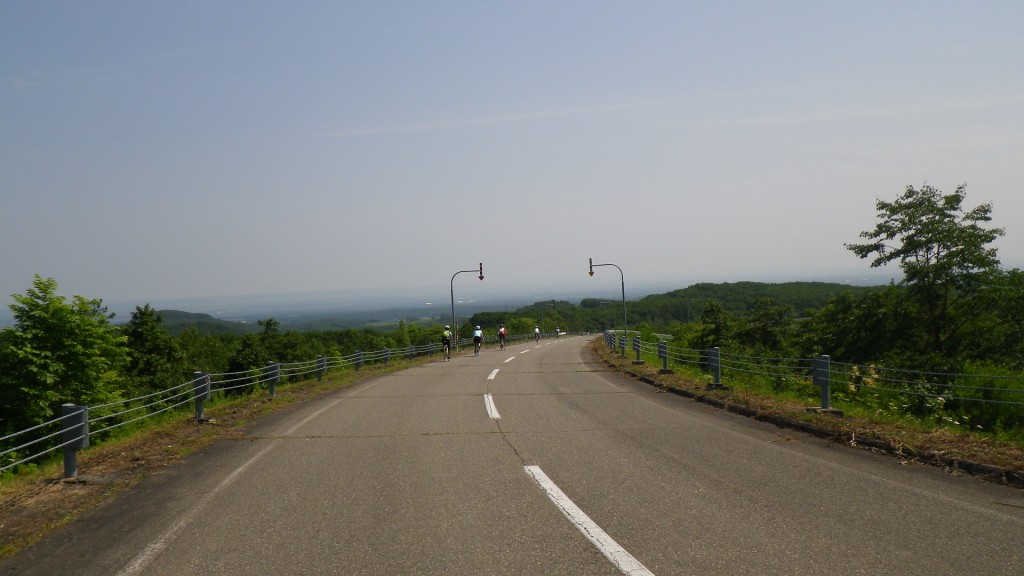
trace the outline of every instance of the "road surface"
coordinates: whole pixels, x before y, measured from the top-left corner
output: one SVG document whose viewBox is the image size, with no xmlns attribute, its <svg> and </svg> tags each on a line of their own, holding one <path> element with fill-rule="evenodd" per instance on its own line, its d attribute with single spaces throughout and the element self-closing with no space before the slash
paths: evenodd
<svg viewBox="0 0 1024 576">
<path fill-rule="evenodd" d="M 146 480 L 0 566 L 0 574 L 103 576 L 203 576 L 416 574 L 661 575 L 883 575 L 1024 574 L 1024 492 L 842 446 L 736 416 L 656 390 L 589 362 L 588 339 L 564 337 L 436 361 L 362 383 L 255 424 L 246 439 L 221 442 Z"/>
</svg>

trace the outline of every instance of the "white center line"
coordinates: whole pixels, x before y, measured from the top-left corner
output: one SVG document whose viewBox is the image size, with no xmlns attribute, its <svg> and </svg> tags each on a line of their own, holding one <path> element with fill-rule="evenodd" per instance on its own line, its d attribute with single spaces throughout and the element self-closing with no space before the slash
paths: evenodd
<svg viewBox="0 0 1024 576">
<path fill-rule="evenodd" d="M 486 380 L 494 380 L 495 377 L 499 371 L 499 369 L 494 369 L 489 375 Z"/>
<path fill-rule="evenodd" d="M 630 576 L 655 576 L 649 570 L 620 546 L 567 497 L 547 476 L 538 466 L 525 466 L 525 470 L 532 476 L 553 502 L 562 512 L 580 531 L 585 537 L 593 543 L 606 558 L 610 561 L 624 574 Z"/>
<path fill-rule="evenodd" d="M 485 402 L 485 406 L 489 417 L 492 419 L 500 419 L 500 415 L 497 410 L 495 405 L 491 394 L 485 394 L 484 398 Z"/>
<path fill-rule="evenodd" d="M 511 361 L 517 357 L 513 356 L 504 361 L 504 363 L 507 363 Z"/>
</svg>

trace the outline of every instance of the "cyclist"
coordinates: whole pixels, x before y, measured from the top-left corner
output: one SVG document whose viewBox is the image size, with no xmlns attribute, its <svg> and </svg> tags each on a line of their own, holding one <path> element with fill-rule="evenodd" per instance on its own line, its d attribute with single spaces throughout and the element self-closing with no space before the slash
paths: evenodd
<svg viewBox="0 0 1024 576">
<path fill-rule="evenodd" d="M 498 335 L 500 347 L 501 350 L 504 350 L 505 346 L 505 342 L 507 334 L 507 331 L 504 324 L 500 324 L 500 327 L 498 331 Z"/>
<path fill-rule="evenodd" d="M 481 328 L 478 324 L 474 330 L 473 334 L 474 348 L 475 355 L 479 357 L 481 345 L 483 338 L 483 333 Z"/>
<path fill-rule="evenodd" d="M 535 326 L 534 332 L 535 336 L 535 341 L 539 342 L 540 336 L 540 330 L 538 326 Z"/>
<path fill-rule="evenodd" d="M 443 348 L 443 354 L 445 362 L 451 360 L 450 348 L 451 350 L 451 340 L 452 334 L 451 330 L 450 325 L 445 325 L 444 330 L 441 337 Z"/>
</svg>

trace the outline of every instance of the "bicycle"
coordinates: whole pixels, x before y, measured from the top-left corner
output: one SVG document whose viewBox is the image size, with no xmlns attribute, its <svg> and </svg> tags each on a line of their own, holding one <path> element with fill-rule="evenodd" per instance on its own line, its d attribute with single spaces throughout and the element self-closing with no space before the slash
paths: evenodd
<svg viewBox="0 0 1024 576">
<path fill-rule="evenodd" d="M 451 340 L 452 334 L 450 325 L 445 325 L 444 330 L 441 335 L 441 337 L 443 348 L 443 354 L 445 361 L 450 361 L 451 357 Z"/>
<path fill-rule="evenodd" d="M 479 356 L 480 352 L 481 344 L 479 340 L 475 340 L 474 343 L 474 350 L 475 356 Z"/>
</svg>

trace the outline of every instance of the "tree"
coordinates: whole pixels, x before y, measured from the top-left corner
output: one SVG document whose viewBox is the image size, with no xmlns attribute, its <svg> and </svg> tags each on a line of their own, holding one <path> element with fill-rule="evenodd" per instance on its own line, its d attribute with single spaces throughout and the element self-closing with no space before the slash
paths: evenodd
<svg viewBox="0 0 1024 576">
<path fill-rule="evenodd" d="M 738 335 L 740 342 L 757 350 L 777 353 L 781 351 L 789 333 L 792 321 L 792 307 L 778 304 L 773 299 L 764 297 L 755 299 L 751 310 L 746 319 L 745 325 Z"/>
<path fill-rule="evenodd" d="M 893 360 L 900 364 L 906 363 L 900 352 L 907 334 L 914 330 L 915 321 L 905 313 L 901 302 L 903 289 L 894 285 L 890 285 L 883 289 L 877 289 L 861 296 L 850 294 L 841 294 L 819 309 L 810 312 L 810 319 L 802 326 L 801 335 L 804 356 L 828 354 L 844 362 L 861 363 Z"/>
<path fill-rule="evenodd" d="M 9 430 L 18 430 L 54 418 L 63 403 L 95 405 L 121 400 L 119 375 L 129 361 L 125 340 L 109 322 L 112 317 L 102 305 L 102 301 L 76 296 L 69 302 L 56 294 L 58 286 L 56 281 L 36 275 L 31 289 L 23 295 L 13 295 L 15 303 L 10 306 L 15 318 L 15 325 L 3 331 L 0 364 L 5 367 L 0 373 L 0 419 Z"/>
<path fill-rule="evenodd" d="M 188 380 L 188 371 L 184 362 L 184 355 L 178 343 L 162 326 L 162 317 L 147 304 L 143 307 L 136 307 L 129 322 L 123 327 L 129 354 L 129 360 L 126 372 L 134 388 L 140 392 L 165 390 Z"/>
<path fill-rule="evenodd" d="M 879 267 L 897 261 L 904 275 L 900 283 L 907 288 L 905 303 L 908 311 L 919 319 L 921 330 L 920 353 L 937 357 L 955 355 L 958 351 L 957 336 L 963 327 L 985 312 L 982 300 L 976 297 L 1000 270 L 996 250 L 988 245 L 1004 233 L 1000 228 L 984 228 L 983 224 L 990 221 L 991 204 L 983 204 L 965 212 L 962 207 L 966 194 L 965 185 L 958 186 L 954 193 L 946 194 L 925 184 L 919 191 L 909 185 L 902 196 L 892 202 L 875 201 L 879 220 L 874 230 L 862 232 L 860 236 L 870 241 L 862 244 L 846 244 L 847 248 L 863 259 L 874 256 L 870 267 Z"/>
<path fill-rule="evenodd" d="M 978 300 L 984 306 L 985 312 L 979 320 L 965 327 L 961 339 L 964 343 L 965 356 L 971 360 L 988 362 L 1019 371 L 1024 369 L 1024 272 L 1018 269 L 1013 269 L 999 272 L 994 278 L 993 282 L 979 294 Z"/>
<path fill-rule="evenodd" d="M 271 336 L 279 334 L 280 328 L 280 323 L 273 318 L 269 318 L 264 320 L 262 319 L 257 321 L 258 325 L 263 328 L 262 334 L 265 336 Z"/>
<path fill-rule="evenodd" d="M 185 358 L 184 362 L 190 371 L 204 371 L 214 373 L 224 372 L 228 371 L 229 360 L 233 353 L 233 336 L 227 335 L 203 335 L 197 327 L 193 326 L 182 331 L 176 338 L 178 346 L 182 351 Z"/>
<path fill-rule="evenodd" d="M 402 348 L 407 348 L 411 346 L 411 342 L 407 325 L 404 320 L 400 320 L 398 325 L 396 338 L 398 346 Z"/>
<path fill-rule="evenodd" d="M 282 348 L 282 337 L 280 333 L 280 323 L 272 318 L 262 320 L 258 320 L 257 324 L 264 329 L 258 336 L 259 340 L 258 344 L 259 352 L 256 356 L 265 357 L 267 361 L 287 361 L 288 359 L 284 356 Z M 246 348 L 246 344 L 243 340 L 243 348 Z M 267 363 L 261 360 L 261 366 Z"/>
<path fill-rule="evenodd" d="M 272 359 L 267 351 L 260 336 L 246 333 L 240 340 L 228 363 L 228 372 L 238 378 L 240 374 L 264 368 Z M 252 388 L 250 384 L 243 385 L 233 385 L 230 389 L 232 393 L 239 394 L 249 392 Z"/>
<path fill-rule="evenodd" d="M 734 318 L 716 301 L 712 300 L 705 303 L 700 320 L 701 329 L 693 344 L 698 349 L 709 349 L 715 347 L 725 347 L 733 341 L 734 325 Z"/>
</svg>

